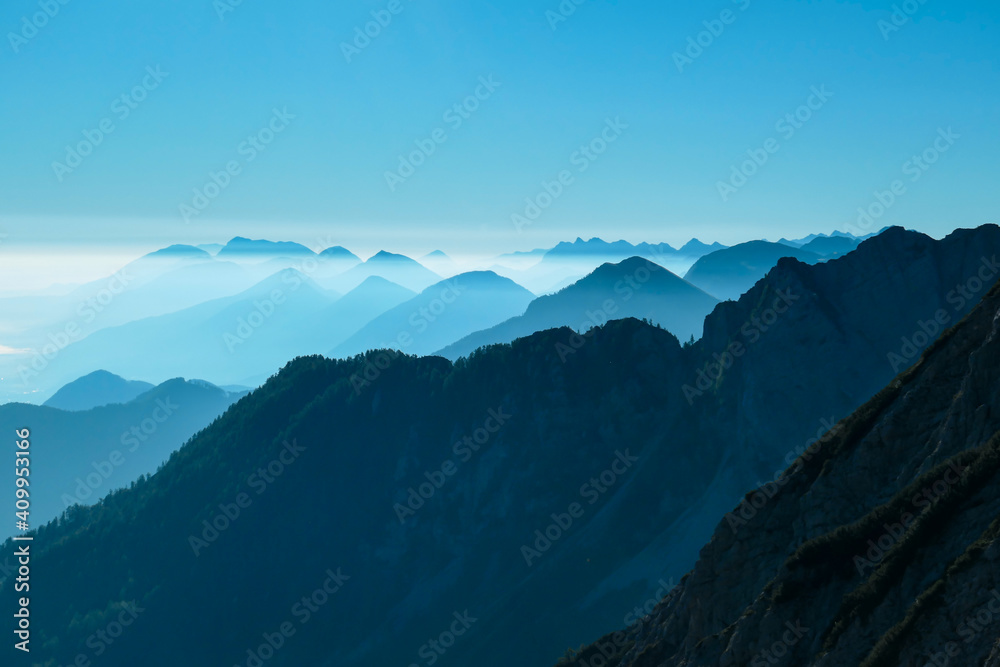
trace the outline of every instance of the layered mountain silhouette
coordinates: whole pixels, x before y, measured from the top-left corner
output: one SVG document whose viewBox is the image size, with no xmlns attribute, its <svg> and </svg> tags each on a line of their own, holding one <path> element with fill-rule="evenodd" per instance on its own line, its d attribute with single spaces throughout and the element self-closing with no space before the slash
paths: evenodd
<svg viewBox="0 0 1000 667">
<path fill-rule="evenodd" d="M 966 315 L 996 278 L 1000 227 L 957 231 L 942 241 L 893 228 L 842 258 L 811 265 L 786 257 L 736 302 L 720 303 L 706 321 L 702 340 L 685 348 L 669 332 L 633 319 L 613 321 L 582 336 L 567 328 L 540 332 L 454 362 L 379 351 L 341 361 L 313 357 L 297 359 L 182 448 L 157 474 L 38 531 L 32 564 L 46 575 L 46 585 L 32 596 L 32 613 L 51 620 L 38 629 L 39 660 L 70 661 L 130 602 L 142 608 L 142 620 L 110 648 L 106 659 L 117 664 L 173 665 L 195 653 L 204 664 L 250 664 L 267 638 L 288 621 L 296 631 L 269 664 L 420 664 L 431 651 L 440 665 L 552 665 L 565 650 L 624 625 L 670 580 L 689 570 L 724 515 L 885 386 L 943 331 Z M 797 592 L 824 585 L 804 579 L 760 593 L 776 575 L 753 565 L 758 556 L 780 566 L 805 541 L 851 524 L 896 495 L 895 486 L 952 456 L 949 443 L 969 433 L 984 441 L 995 431 L 979 399 L 992 386 L 969 357 L 948 355 L 921 387 L 938 407 L 919 414 L 923 400 L 893 399 L 877 429 L 866 417 L 834 429 L 815 464 L 772 501 L 784 514 L 767 514 L 731 548 L 706 548 L 707 564 L 686 580 L 685 606 L 675 606 L 653 632 L 632 635 L 635 665 L 659 665 L 672 658 L 655 644 L 698 656 L 731 645 L 752 658 L 788 619 L 768 611 L 769 598 L 804 611 L 803 624 L 835 614 L 852 646 L 881 637 L 852 634 L 851 625 L 873 597 L 837 597 L 798 603 Z M 295 605 L 325 586 L 335 592 L 303 623 Z M 857 480 L 829 455 L 864 465 L 867 450 L 875 464 Z M 440 655 L 430 645 L 452 626 L 467 630 Z M 921 433 L 926 460 L 892 443 Z M 949 532 L 976 541 L 986 528 L 955 521 Z M 870 447 L 834 443 L 844 435 L 869 433 Z M 823 480 L 825 492 L 792 497 L 815 480 Z M 989 497 L 963 495 L 969 507 L 990 507 Z M 14 604 L 10 582 L 0 587 L 1 604 Z M 918 593 L 935 582 L 905 575 Z M 892 579 L 876 579 L 876 590 L 896 590 Z M 961 538 L 944 548 L 957 557 L 964 548 Z M 15 551 L 9 542 L 0 550 L 0 565 Z M 727 634 L 734 622 L 761 626 Z"/>
<path fill-rule="evenodd" d="M 878 667 L 900 665 L 1000 665 L 996 624 L 1000 610 L 1000 573 L 995 562 L 1000 547 L 1000 390 L 1000 288 L 994 287 L 973 313 L 943 335 L 922 357 L 823 439 L 796 456 L 790 466 L 724 515 L 693 571 L 642 620 L 566 657 L 559 665 L 589 665 L 596 658 L 613 667 L 778 664 Z"/>
<path fill-rule="evenodd" d="M 684 276 L 685 280 L 721 300 L 736 300 L 766 274 L 783 257 L 792 257 L 806 263 L 815 263 L 821 260 L 821 255 L 802 249 L 798 249 L 779 243 L 772 243 L 764 241 L 752 241 L 713 252 L 700 258 Z"/>
<path fill-rule="evenodd" d="M 834 257 L 844 255 L 852 251 L 859 245 L 860 241 L 849 237 L 834 236 L 832 237 L 819 237 L 801 246 L 801 250 L 814 253 L 822 257 Z"/>
<path fill-rule="evenodd" d="M 442 251 L 436 250 L 420 258 L 420 263 L 432 271 L 441 276 L 446 278 L 451 277 L 461 272 L 459 265 L 450 257 Z"/>
<path fill-rule="evenodd" d="M 634 257 L 617 264 L 605 264 L 586 277 L 553 295 L 544 296 L 532 301 L 524 313 L 486 330 L 476 332 L 442 349 L 437 353 L 454 360 L 486 345 L 509 342 L 537 331 L 561 327 L 569 327 L 580 332 L 614 319 L 629 317 L 648 320 L 662 326 L 682 340 L 701 336 L 704 319 L 717 304 L 717 300 L 658 265 L 643 258 Z"/>
<path fill-rule="evenodd" d="M 303 257 L 317 255 L 314 251 L 300 244 L 291 242 L 276 242 L 265 240 L 253 240 L 241 237 L 235 237 L 224 246 L 215 256 L 219 258 L 251 259 L 258 258 L 271 258 L 276 256 Z"/>
<path fill-rule="evenodd" d="M 234 297 L 209 302 L 175 313 L 102 330 L 68 348 L 53 363 L 52 374 L 72 375 L 89 365 L 99 364 L 116 371 L 163 381 L 177 373 L 206 376 L 219 384 L 259 384 L 276 371 L 290 358 L 324 352 L 347 339 L 371 320 L 415 296 L 413 292 L 379 277 L 371 277 L 344 296 L 321 289 L 310 277 L 292 269 L 287 269 L 263 281 L 250 290 Z M 376 339 L 368 347 L 376 347 Z"/>
<path fill-rule="evenodd" d="M 130 381 L 106 371 L 96 371 L 64 386 L 42 405 L 67 411 L 80 411 L 111 404 L 126 403 L 155 387 L 151 383 L 139 381 Z"/>
<path fill-rule="evenodd" d="M 71 505 L 95 503 L 114 489 L 130 486 L 140 476 L 150 474 L 190 437 L 208 425 L 246 392 L 231 393 L 202 381 L 171 380 L 148 390 L 129 400 L 88 409 L 80 406 L 80 390 L 86 387 L 101 389 L 116 387 L 121 397 L 121 390 L 132 391 L 138 383 L 123 384 L 109 379 L 107 373 L 96 373 L 71 383 L 55 394 L 76 406 L 68 409 L 12 403 L 0 406 L 0 428 L 7 432 L 28 428 L 31 432 L 31 519 L 33 525 L 40 525 L 57 517 Z M 14 532 L 11 523 L 4 536 Z"/>
<path fill-rule="evenodd" d="M 420 292 L 441 280 L 441 277 L 414 260 L 402 255 L 381 251 L 369 259 L 349 270 L 337 278 L 333 284 L 338 291 L 345 292 L 359 285 L 369 277 L 378 276 L 416 292 Z"/>
<path fill-rule="evenodd" d="M 332 356 L 344 357 L 380 348 L 392 348 L 410 354 L 429 354 L 477 330 L 489 327 L 523 312 L 535 295 L 508 279 L 491 272 L 468 272 L 438 283 L 377 317 L 344 342 L 332 349 Z"/>
<path fill-rule="evenodd" d="M 631 257 L 643 257 L 676 273 L 683 273 L 699 258 L 711 252 L 726 247 L 716 243 L 709 245 L 693 239 L 678 250 L 665 243 L 656 244 L 644 243 L 634 244 L 624 241 L 608 242 L 598 238 L 586 240 L 579 238 L 572 242 L 563 242 L 542 253 L 539 261 L 525 266 L 520 262 L 538 255 L 538 251 L 499 258 L 503 261 L 513 260 L 510 267 L 499 265 L 490 268 L 496 272 L 510 278 L 534 292 L 540 294 L 548 294 L 560 290 L 590 273 L 602 264 L 620 262 Z"/>
<path fill-rule="evenodd" d="M 307 276 L 293 269 L 286 269 L 236 296 L 209 301 L 171 314 L 141 320 L 117 327 L 103 329 L 66 348 L 52 363 L 49 376 L 74 376 L 96 365 L 120 374 L 142 377 L 161 382 L 177 374 L 206 377 L 219 384 L 251 384 L 260 376 L 261 381 L 281 367 L 287 359 L 306 352 L 322 350 L 326 345 L 317 346 L 316 340 L 326 340 L 329 334 L 313 325 L 317 313 L 322 313 L 341 296 L 322 289 Z"/>
</svg>

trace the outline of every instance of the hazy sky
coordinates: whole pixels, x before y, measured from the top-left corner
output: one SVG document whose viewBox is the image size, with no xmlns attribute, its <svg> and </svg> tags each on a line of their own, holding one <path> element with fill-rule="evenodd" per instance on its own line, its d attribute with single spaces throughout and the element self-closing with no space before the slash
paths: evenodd
<svg viewBox="0 0 1000 667">
<path fill-rule="evenodd" d="M 258 0 L 180 0 L 158 3 L 70 0 L 47 18 L 36 0 L 8 0 L 0 9 L 0 138 L 0 259 L 52 244 L 76 245 L 82 253 L 220 241 L 239 235 L 312 242 L 322 236 L 359 249 L 470 251 L 528 249 L 579 236 L 681 243 L 693 236 L 730 243 L 846 228 L 898 178 L 906 189 L 875 224 L 899 224 L 939 236 L 954 228 L 996 221 L 996 156 L 1000 154 L 1000 34 L 997 2 L 901 1 L 915 13 L 892 18 L 893 2 L 720 0 L 693 2 L 586 0 L 568 18 L 559 14 L 560 0 L 449 3 L 430 0 L 271 3 Z M 435 148 L 413 172 L 386 182 L 402 155 L 418 150 L 416 141 Z M 729 179 L 750 150 L 768 160 L 743 182 Z M 519 231 L 511 219 L 540 195 L 548 207 Z M 936 162 L 925 170 L 907 161 L 929 149 Z M 368 26 L 375 38 L 355 39 L 375 18 L 387 24 Z M 720 194 L 720 180 L 740 185 Z M 80 159 L 66 153 L 83 142 Z M 207 185 L 214 198 L 195 198 Z M 559 195 L 548 201 L 542 182 Z M 778 122 L 798 111 L 800 120 Z"/>
</svg>

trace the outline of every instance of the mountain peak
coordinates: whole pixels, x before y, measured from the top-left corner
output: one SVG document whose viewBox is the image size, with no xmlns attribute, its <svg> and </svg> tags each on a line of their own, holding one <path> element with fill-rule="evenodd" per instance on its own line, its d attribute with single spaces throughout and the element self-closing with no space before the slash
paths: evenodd
<svg viewBox="0 0 1000 667">
<path fill-rule="evenodd" d="M 392 253 L 384 250 L 381 250 L 367 260 L 369 262 L 402 261 L 415 261 L 404 255 Z"/>
<path fill-rule="evenodd" d="M 68 411 L 84 411 L 110 404 L 125 403 L 155 387 L 150 383 L 126 380 L 119 376 L 104 370 L 97 370 L 62 387 L 42 405 Z"/>
<path fill-rule="evenodd" d="M 318 254 L 319 256 L 328 259 L 340 259 L 361 261 L 359 257 L 344 247 L 339 245 L 327 248 Z"/>
<path fill-rule="evenodd" d="M 172 257 L 182 257 L 209 258 L 212 256 L 207 251 L 193 246 L 180 244 L 175 244 L 147 254 L 145 257 L 149 258 Z"/>
<path fill-rule="evenodd" d="M 297 255 L 316 255 L 313 251 L 299 243 L 282 241 L 278 242 L 266 240 L 254 240 L 237 236 L 230 240 L 218 253 L 219 257 L 231 255 L 256 256 Z"/>
</svg>

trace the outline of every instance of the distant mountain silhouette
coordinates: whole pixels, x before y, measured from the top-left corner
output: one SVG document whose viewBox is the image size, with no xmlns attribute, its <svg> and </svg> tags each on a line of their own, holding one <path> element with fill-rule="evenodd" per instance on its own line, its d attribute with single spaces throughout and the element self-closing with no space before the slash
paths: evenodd
<svg viewBox="0 0 1000 667">
<path fill-rule="evenodd" d="M 216 258 L 235 259 L 258 257 L 291 256 L 315 256 L 315 252 L 300 244 L 291 242 L 274 242 L 266 240 L 253 240 L 241 237 L 236 237 L 231 240 L 217 253 Z"/>
<path fill-rule="evenodd" d="M 31 469 L 31 516 L 36 526 L 57 517 L 70 504 L 92 504 L 115 488 L 129 487 L 140 475 L 151 474 L 176 449 L 211 422 L 244 393 L 229 393 L 204 382 L 186 382 L 177 378 L 157 386 L 128 401 L 85 410 L 69 411 L 50 406 L 38 406 L 13 403 L 0 406 L 0 428 L 11 433 L 16 429 L 29 428 L 33 441 Z M 12 525 L 2 533 L 5 537 L 13 532 Z"/>
<path fill-rule="evenodd" d="M 585 241 L 581 238 L 577 238 L 574 242 L 562 242 L 558 244 L 545 255 L 550 258 L 565 256 L 577 257 L 582 256 L 597 256 L 601 257 L 616 256 L 631 256 L 641 254 L 636 251 L 640 248 L 652 248 L 664 254 L 675 254 L 677 250 L 665 243 L 653 246 L 644 243 L 637 246 L 625 241 L 608 242 L 596 237 Z"/>
<path fill-rule="evenodd" d="M 77 287 L 65 294 L 26 296 L 0 299 L 0 307 L 5 317 L 4 345 L 14 348 L 32 348 L 39 350 L 52 343 L 50 336 L 60 335 L 72 324 L 77 341 L 100 329 L 182 310 L 210 300 L 232 296 L 249 288 L 254 284 L 253 276 L 239 264 L 182 252 L 172 252 L 164 254 L 152 253 L 130 263 L 112 275 Z M 0 376 L 11 376 L 23 361 L 0 357 Z M 93 364 L 71 377 L 62 378 L 63 383 L 95 369 Z M 6 366 L 13 361 L 13 368 Z"/>
<path fill-rule="evenodd" d="M 817 238 L 801 246 L 801 250 L 814 253 L 822 257 L 826 258 L 844 255 L 852 251 L 859 245 L 860 241 L 855 239 L 844 236 L 833 236 L 824 238 Z"/>
<path fill-rule="evenodd" d="M 512 261 L 510 267 L 502 265 L 493 268 L 496 272 L 517 282 L 538 294 L 550 294 L 570 284 L 591 273 L 599 266 L 606 263 L 617 263 L 634 256 L 645 258 L 675 273 L 686 271 L 699 257 L 715 248 L 724 248 L 718 244 L 710 246 L 694 240 L 686 244 L 682 252 L 665 243 L 656 244 L 644 243 L 634 244 L 624 241 L 607 242 L 599 238 L 585 240 L 578 238 L 573 242 L 563 242 L 546 252 L 538 262 L 524 265 Z"/>
<path fill-rule="evenodd" d="M 202 248 L 186 245 L 173 245 L 145 255 L 149 258 L 170 257 L 182 257 L 200 259 L 209 259 L 213 256 Z"/>
<path fill-rule="evenodd" d="M 320 257 L 326 258 L 331 260 L 340 261 L 345 261 L 357 263 L 361 263 L 361 259 L 358 256 L 341 246 L 334 246 L 326 249 L 319 253 Z"/>
<path fill-rule="evenodd" d="M 307 350 L 303 350 L 300 354 L 327 352 L 333 345 L 338 345 L 378 316 L 417 296 L 414 292 L 378 276 L 372 276 L 334 303 L 302 323 L 302 327 L 311 327 L 316 333 Z"/>
<path fill-rule="evenodd" d="M 586 277 L 555 294 L 541 297 L 531 302 L 524 313 L 484 331 L 478 331 L 440 350 L 438 354 L 454 360 L 486 345 L 509 342 L 545 329 L 569 327 L 577 331 L 583 331 L 612 319 L 631 317 L 648 320 L 662 326 L 682 340 L 701 336 L 704 319 L 719 301 L 661 267 L 643 258 L 634 257 L 616 264 L 605 264 Z"/>
<path fill-rule="evenodd" d="M 67 347 L 52 363 L 49 376 L 77 375 L 88 367 L 98 366 L 119 374 L 161 381 L 177 374 L 205 377 L 218 384 L 244 384 L 261 376 L 265 378 L 279 368 L 287 359 L 312 350 L 317 338 L 327 335 L 313 325 L 317 316 L 341 296 L 322 289 L 301 272 L 288 268 L 235 296 L 210 301 L 176 312 L 101 330 Z"/>
<path fill-rule="evenodd" d="M 359 265 L 356 266 L 337 278 L 333 284 L 338 291 L 346 292 L 358 286 L 366 279 L 373 276 L 381 277 L 415 292 L 419 292 L 440 281 L 441 277 L 414 260 L 405 256 L 391 253 L 385 251 L 381 251 Z"/>
<path fill-rule="evenodd" d="M 419 260 L 421 264 L 442 277 L 451 277 L 461 272 L 459 265 L 450 257 L 442 251 L 436 250 L 426 255 Z"/>
<path fill-rule="evenodd" d="M 346 357 L 373 349 L 389 348 L 401 350 L 409 354 L 429 354 L 464 337 L 474 331 L 494 325 L 516 314 L 522 313 L 535 296 L 514 282 L 490 272 L 468 272 L 431 286 L 416 296 L 376 318 L 347 340 L 333 349 L 332 354 L 339 357 Z"/>
<path fill-rule="evenodd" d="M 677 254 L 689 257 L 697 258 L 718 250 L 723 249 L 727 247 L 717 242 L 706 244 L 695 238 L 690 241 L 678 250 Z"/>
<path fill-rule="evenodd" d="M 752 241 L 710 253 L 699 259 L 684 276 L 685 280 L 721 300 L 735 300 L 747 291 L 784 257 L 791 257 L 807 263 L 816 263 L 822 259 L 820 255 L 781 244 L 762 241 Z"/>
<path fill-rule="evenodd" d="M 126 403 L 153 388 L 154 384 L 138 381 L 128 381 L 121 377 L 106 371 L 95 371 L 62 387 L 48 400 L 42 405 L 68 411 L 82 411 L 105 405 Z"/>
</svg>

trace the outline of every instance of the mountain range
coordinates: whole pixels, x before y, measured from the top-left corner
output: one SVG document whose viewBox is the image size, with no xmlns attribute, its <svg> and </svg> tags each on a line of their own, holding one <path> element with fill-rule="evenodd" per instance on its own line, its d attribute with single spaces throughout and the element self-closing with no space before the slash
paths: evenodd
<svg viewBox="0 0 1000 667">
<path fill-rule="evenodd" d="M 990 468 L 990 366 L 993 317 L 1000 304 L 950 330 L 974 308 L 996 278 L 1000 227 L 957 231 L 941 241 L 893 227 L 842 257 L 810 264 L 785 255 L 737 300 L 718 303 L 705 320 L 701 339 L 685 347 L 669 330 L 634 319 L 616 319 L 580 334 L 569 328 L 549 329 L 456 360 L 375 351 L 341 360 L 299 357 L 176 452 L 158 473 L 36 531 L 35 567 L 46 573 L 46 586 L 33 596 L 33 613 L 52 620 L 39 629 L 40 660 L 69 661 L 133 600 L 143 616 L 107 653 L 116 664 L 175 664 L 194 652 L 206 664 L 246 664 L 286 621 L 296 632 L 268 664 L 409 664 L 430 659 L 443 665 L 552 665 L 565 650 L 629 625 L 627 638 L 612 655 L 621 665 L 750 664 L 797 620 L 817 632 L 783 648 L 811 661 L 834 649 L 850 664 L 870 646 L 885 644 L 881 665 L 926 633 L 912 631 L 922 617 L 899 600 L 928 588 L 966 550 L 981 554 L 991 497 L 962 493 L 926 519 L 952 522 L 944 548 L 928 547 L 926 524 L 912 543 L 936 565 L 906 570 L 906 548 L 854 590 L 822 570 L 811 580 L 817 552 L 849 554 L 892 518 L 918 478 L 964 449 L 979 485 Z M 754 527 L 729 539 L 718 519 L 739 510 L 745 494 L 785 470 L 819 441 L 821 453 L 756 516 Z M 857 624 L 881 600 L 890 606 L 874 635 Z M 611 640 L 606 638 L 565 660 L 589 666 Z M 325 588 L 323 607 L 305 614 L 299 600 Z M 629 616 L 653 599 L 651 622 L 630 625 Z M 657 601 L 692 565 L 696 570 L 657 607 Z M 448 628 L 456 629 L 445 653 L 436 649 Z M 13 590 L 5 583 L 0 598 L 13 606 Z M 10 541 L 0 551 L 0 564 L 15 551 Z M 956 590 L 968 591 L 969 579 L 951 579 Z M 816 589 L 823 604 L 801 596 Z M 186 642 L 167 640 L 163 626 Z"/>
<path fill-rule="evenodd" d="M 489 268 L 536 295 L 554 294 L 586 278 L 605 263 L 618 264 L 632 257 L 643 258 L 680 276 L 699 260 L 711 270 L 692 275 L 709 281 L 737 280 L 733 294 L 744 291 L 783 254 L 802 252 L 791 248 L 757 261 L 748 275 L 741 254 L 708 262 L 726 247 L 693 240 L 677 250 L 670 245 L 582 239 L 531 252 L 500 256 L 474 268 L 435 250 L 418 261 L 382 250 L 364 261 L 346 248 L 326 242 L 314 249 L 298 243 L 236 237 L 225 244 L 171 245 L 133 261 L 111 276 L 80 286 L 0 298 L 0 306 L 8 315 L 0 327 L 0 401 L 45 401 L 59 386 L 101 367 L 124 376 L 159 382 L 179 374 L 203 377 L 220 385 L 235 383 L 256 386 L 293 356 L 339 350 L 346 354 L 372 349 L 386 342 L 377 325 L 367 330 L 378 336 L 354 338 L 349 346 L 339 347 L 382 314 L 443 280 Z M 699 335 L 705 308 L 674 312 L 668 317 L 652 305 L 621 312 L 662 323 L 684 339 Z M 521 306 L 509 309 L 498 302 L 496 314 L 472 322 L 482 329 L 525 314 Z M 275 288 L 289 295 L 291 304 L 276 319 L 265 316 L 256 305 L 270 312 L 269 295 Z M 468 327 L 455 329 L 456 339 L 443 336 L 435 342 L 441 350 L 476 332 Z M 802 240 L 806 243 L 854 241 L 853 237 L 839 236 Z M 578 326 L 582 323 L 559 317 L 543 319 L 549 325 Z M 514 335 L 525 335 L 533 325 L 528 317 Z M 483 335 L 483 341 L 509 342 L 512 337 Z M 262 332 L 244 321 L 266 319 Z M 395 286 L 376 288 L 370 279 L 386 281 Z M 340 309 L 335 302 L 355 290 Z M 305 288 L 292 291 L 287 279 Z M 462 353 L 472 351 L 465 340 Z"/>
<path fill-rule="evenodd" d="M 465 356 L 486 345 L 506 343 L 545 329 L 568 327 L 580 333 L 611 320 L 629 317 L 647 320 L 663 327 L 684 341 L 701 336 L 704 319 L 719 301 L 655 263 L 639 257 L 634 257 L 616 264 L 604 264 L 586 277 L 552 295 L 542 296 L 530 303 L 525 312 L 488 329 L 471 334 L 438 351 L 440 355 L 453 360 Z"/>
</svg>

